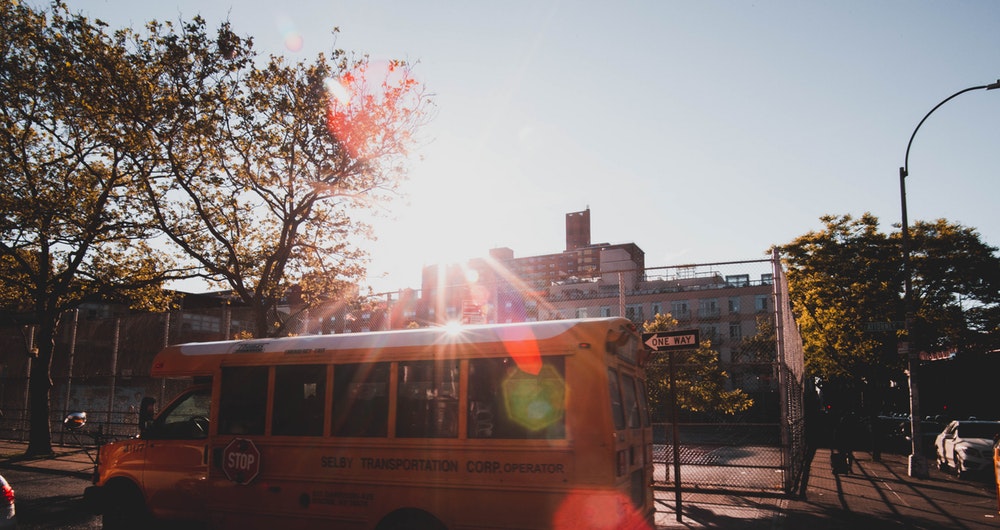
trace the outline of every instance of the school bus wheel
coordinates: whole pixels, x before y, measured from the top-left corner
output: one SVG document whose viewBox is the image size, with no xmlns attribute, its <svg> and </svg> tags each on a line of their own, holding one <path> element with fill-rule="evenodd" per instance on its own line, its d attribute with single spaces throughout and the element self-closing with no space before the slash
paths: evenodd
<svg viewBox="0 0 1000 530">
<path fill-rule="evenodd" d="M 378 525 L 376 530 L 447 530 L 444 524 L 434 516 L 422 510 L 416 509 L 401 509 L 385 517 Z"/>
<path fill-rule="evenodd" d="M 150 515 L 146 507 L 142 493 L 134 484 L 124 480 L 116 483 L 109 484 L 105 500 L 102 521 L 103 530 L 121 530 L 143 528 L 147 528 L 151 520 Z"/>
</svg>

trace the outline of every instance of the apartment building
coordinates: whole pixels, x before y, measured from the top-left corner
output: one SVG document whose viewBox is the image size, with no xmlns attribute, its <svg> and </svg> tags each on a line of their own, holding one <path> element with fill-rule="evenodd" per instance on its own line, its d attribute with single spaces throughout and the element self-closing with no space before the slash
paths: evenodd
<svg viewBox="0 0 1000 530">
<path fill-rule="evenodd" d="M 561 319 L 623 315 L 640 325 L 658 313 L 670 313 L 682 327 L 699 329 L 702 338 L 711 340 L 723 363 L 746 362 L 748 355 L 740 349 L 744 339 L 758 333 L 759 318 L 773 319 L 773 271 L 770 260 L 653 268 L 645 267 L 645 253 L 635 244 L 590 244 L 590 209 L 566 214 L 566 249 L 559 253 L 516 258 L 511 248 L 492 249 L 487 258 L 470 259 L 466 264 L 433 265 L 423 269 L 420 309 L 416 313 L 424 323 L 438 324 L 454 320 L 471 323 Z"/>
</svg>

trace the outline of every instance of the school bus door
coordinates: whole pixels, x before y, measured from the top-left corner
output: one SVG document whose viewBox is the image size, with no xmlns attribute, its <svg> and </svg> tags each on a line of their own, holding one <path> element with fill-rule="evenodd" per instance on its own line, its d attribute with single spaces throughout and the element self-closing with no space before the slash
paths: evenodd
<svg viewBox="0 0 1000 530">
<path fill-rule="evenodd" d="M 148 507 L 156 518 L 184 519 L 196 519 L 203 515 L 203 496 L 200 490 L 207 475 L 207 454 L 211 391 L 208 387 L 193 389 L 172 402 L 169 406 L 143 434 L 145 441 L 145 461 L 142 480 Z"/>
</svg>

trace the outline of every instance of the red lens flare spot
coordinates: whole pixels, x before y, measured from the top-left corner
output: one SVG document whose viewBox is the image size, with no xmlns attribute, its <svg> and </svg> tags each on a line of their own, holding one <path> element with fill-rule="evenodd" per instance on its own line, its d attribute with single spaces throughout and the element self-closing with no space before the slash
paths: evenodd
<svg viewBox="0 0 1000 530">
<path fill-rule="evenodd" d="M 650 525 L 624 494 L 614 491 L 588 491 L 578 490 L 569 493 L 555 515 L 552 528 L 559 530 L 651 530 Z"/>
<path fill-rule="evenodd" d="M 409 128 L 399 125 L 409 123 L 419 105 L 418 82 L 409 75 L 409 70 L 397 61 L 375 63 L 364 62 L 340 75 L 338 79 L 329 79 L 324 83 L 329 94 L 326 120 L 327 130 L 347 151 L 350 156 L 364 159 L 400 148 L 409 141 Z"/>
</svg>

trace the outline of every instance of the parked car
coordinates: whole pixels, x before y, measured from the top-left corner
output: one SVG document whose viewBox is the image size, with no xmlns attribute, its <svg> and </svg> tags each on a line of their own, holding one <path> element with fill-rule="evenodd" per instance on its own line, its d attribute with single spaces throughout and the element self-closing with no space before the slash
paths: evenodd
<svg viewBox="0 0 1000 530">
<path fill-rule="evenodd" d="M 0 529 L 6 530 L 17 528 L 15 513 L 15 494 L 13 489 L 4 477 L 0 474 L 0 490 L 4 494 L 0 499 Z"/>
<path fill-rule="evenodd" d="M 1000 432 L 1000 421 L 956 420 L 949 423 L 935 439 L 935 448 L 937 463 L 940 469 L 944 470 L 950 468 L 960 477 L 966 474 L 983 473 L 993 468 L 993 447 L 995 438 Z"/>
<path fill-rule="evenodd" d="M 911 441 L 911 424 L 908 416 L 900 415 L 896 416 L 879 416 L 879 420 L 885 442 L 883 447 L 885 451 L 901 454 L 910 454 L 912 449 Z M 945 425 L 940 419 L 928 417 L 920 422 L 921 441 L 918 445 L 918 450 L 929 459 L 935 453 L 935 441 Z"/>
<path fill-rule="evenodd" d="M 994 480 L 997 487 L 998 513 L 1000 513 L 1000 437 L 998 437 L 993 447 L 993 462 Z"/>
</svg>

